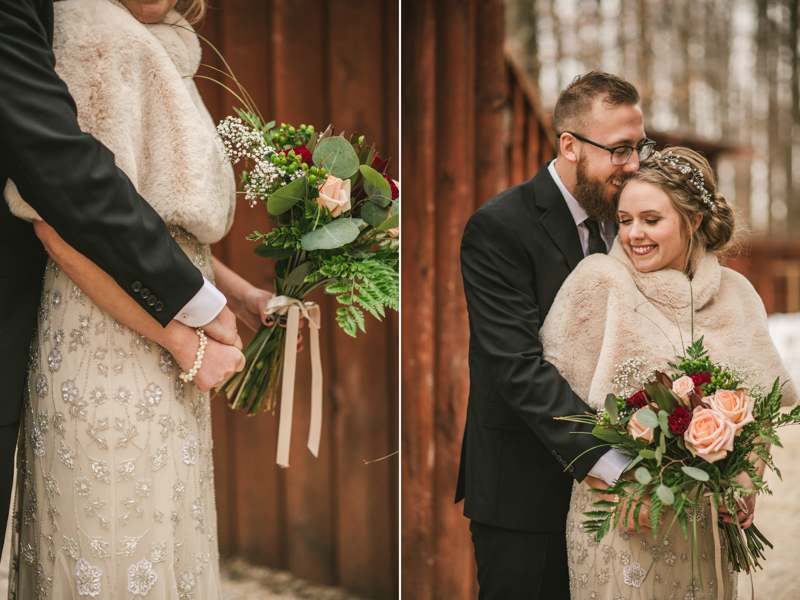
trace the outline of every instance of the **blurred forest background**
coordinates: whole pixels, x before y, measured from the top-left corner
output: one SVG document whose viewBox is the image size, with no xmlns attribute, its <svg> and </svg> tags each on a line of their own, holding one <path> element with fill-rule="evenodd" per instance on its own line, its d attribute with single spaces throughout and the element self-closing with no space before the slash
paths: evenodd
<svg viewBox="0 0 800 600">
<path fill-rule="evenodd" d="M 558 94 L 576 75 L 596 68 L 617 74 L 633 82 L 641 92 L 646 131 L 653 138 L 652 131 L 679 133 L 687 142 L 694 137 L 723 144 L 726 151 L 720 154 L 717 166 L 722 194 L 740 208 L 740 214 L 748 220 L 751 232 L 759 236 L 791 237 L 800 223 L 800 76 L 798 49 L 800 22 L 800 0 L 538 0 L 506 0 L 506 45 L 539 92 L 544 109 L 551 112 Z"/>
</svg>

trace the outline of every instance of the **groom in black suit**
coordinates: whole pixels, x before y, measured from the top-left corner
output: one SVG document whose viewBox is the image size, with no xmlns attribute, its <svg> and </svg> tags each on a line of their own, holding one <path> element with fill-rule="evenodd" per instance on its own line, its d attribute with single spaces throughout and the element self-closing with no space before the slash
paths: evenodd
<svg viewBox="0 0 800 600">
<path fill-rule="evenodd" d="M 461 245 L 461 266 L 470 324 L 470 392 L 456 498 L 465 499 L 464 514 L 470 519 L 481 599 L 569 600 L 570 592 L 565 529 L 573 481 L 592 476 L 612 484 L 630 462 L 618 452 L 594 448 L 602 442 L 590 435 L 570 435 L 592 430 L 587 426 L 553 418 L 581 414 L 590 410 L 552 365 L 543 360 L 539 330 L 561 285 L 580 260 L 590 253 L 608 251 L 615 235 L 615 197 L 622 181 L 652 151 L 653 142 L 645 138 L 638 91 L 630 83 L 613 75 L 595 71 L 575 79 L 558 97 L 553 124 L 559 142 L 557 160 L 543 167 L 535 177 L 492 198 L 474 213 L 466 226 Z"/>
<path fill-rule="evenodd" d="M 101 267 L 162 326 L 182 332 L 177 336 L 190 341 L 182 348 L 168 348 L 171 352 L 193 357 L 198 343 L 191 327 L 203 326 L 210 337 L 241 348 L 233 313 L 225 306 L 226 298 L 204 278 L 171 237 L 160 216 L 139 196 L 126 175 L 115 166 L 113 154 L 92 137 L 79 131 L 75 104 L 53 67 L 53 0 L 0 0 L 0 194 L 9 178 L 15 182 L 22 196 L 67 244 Z M 11 215 L 4 200 L 0 201 L 0 551 L 4 535 L 14 468 L 13 463 L 31 339 L 34 334 L 46 254 L 31 225 Z M 213 356 L 206 347 L 206 361 L 232 361 L 236 353 L 214 350 L 222 346 L 210 344 Z M 206 390 L 220 382 L 197 380 L 198 386 Z"/>
</svg>

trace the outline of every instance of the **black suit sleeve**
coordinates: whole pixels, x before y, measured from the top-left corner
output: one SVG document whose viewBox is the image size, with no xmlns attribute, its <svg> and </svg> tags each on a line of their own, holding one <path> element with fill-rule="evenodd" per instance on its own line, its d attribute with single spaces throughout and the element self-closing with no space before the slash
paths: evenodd
<svg viewBox="0 0 800 600">
<path fill-rule="evenodd" d="M 565 421 L 555 421 L 554 417 L 583 414 L 590 409 L 573 391 L 554 366 L 543 359 L 543 350 L 539 337 L 540 319 L 537 301 L 533 294 L 533 278 L 537 276 L 521 244 L 509 227 L 490 211 L 480 210 L 472 216 L 466 227 L 461 246 L 461 267 L 475 352 L 482 353 L 490 375 L 503 400 L 521 417 L 545 445 L 569 463 L 576 459 L 572 475 L 580 482 L 607 449 L 596 449 L 602 442 L 593 436 L 578 432 L 590 432 L 589 426 Z"/>
<path fill-rule="evenodd" d="M 171 237 L 162 219 L 138 194 L 127 176 L 115 166 L 113 154 L 95 138 L 80 131 L 75 105 L 66 86 L 54 71 L 55 61 L 45 28 L 33 0 L 0 0 L 0 160 L 3 164 L 2 170 L 17 186 L 21 195 L 66 242 L 105 271 L 161 324 L 166 325 L 203 285 L 202 275 Z M 149 302 L 133 289 L 135 281 L 148 290 L 159 302 Z"/>
</svg>

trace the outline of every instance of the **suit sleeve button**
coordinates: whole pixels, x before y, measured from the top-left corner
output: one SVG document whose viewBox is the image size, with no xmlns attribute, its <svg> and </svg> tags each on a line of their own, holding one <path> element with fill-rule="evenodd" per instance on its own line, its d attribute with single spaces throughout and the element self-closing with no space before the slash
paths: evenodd
<svg viewBox="0 0 800 600">
<path fill-rule="evenodd" d="M 157 300 L 157 298 L 153 295 L 152 294 L 146 299 L 147 303 L 149 306 L 153 306 L 156 304 Z"/>
<path fill-rule="evenodd" d="M 140 296 L 144 299 L 148 299 L 146 298 L 150 295 L 150 291 L 148 288 L 143 288 L 140 292 Z"/>
<path fill-rule="evenodd" d="M 132 286 L 133 291 L 138 293 L 142 289 L 142 285 L 140 281 L 135 281 L 136 282 L 133 282 L 131 288 Z"/>
<path fill-rule="evenodd" d="M 154 309 L 156 312 L 160 312 L 163 309 L 164 305 L 162 301 L 157 301 L 155 304 Z"/>
</svg>

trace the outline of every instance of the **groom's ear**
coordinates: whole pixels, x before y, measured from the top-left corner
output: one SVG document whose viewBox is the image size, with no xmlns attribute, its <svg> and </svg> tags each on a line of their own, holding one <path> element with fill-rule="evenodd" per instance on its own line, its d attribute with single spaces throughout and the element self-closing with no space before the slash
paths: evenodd
<svg viewBox="0 0 800 600">
<path fill-rule="evenodd" d="M 558 137 L 559 147 L 559 155 L 563 156 L 568 161 L 573 162 L 577 162 L 578 158 L 577 155 L 576 138 L 569 133 L 564 132 Z"/>
</svg>

